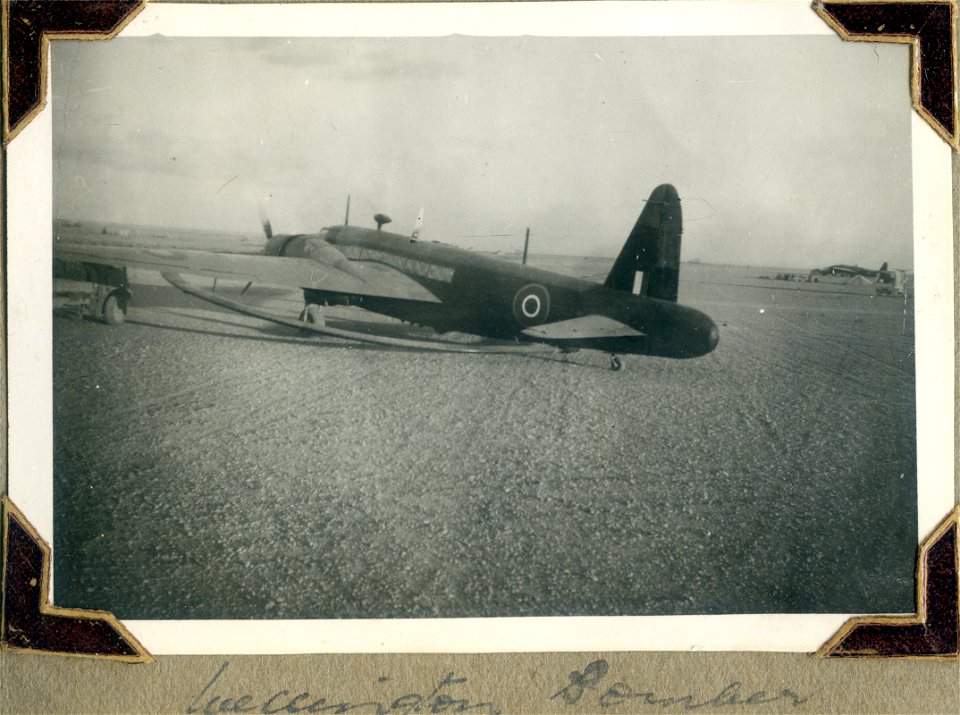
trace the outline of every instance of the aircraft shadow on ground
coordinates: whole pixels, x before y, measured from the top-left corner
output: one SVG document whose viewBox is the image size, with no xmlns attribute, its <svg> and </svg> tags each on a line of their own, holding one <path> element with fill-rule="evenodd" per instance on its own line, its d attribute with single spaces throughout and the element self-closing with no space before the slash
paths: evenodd
<svg viewBox="0 0 960 715">
<path fill-rule="evenodd" d="M 427 341 L 442 345 L 449 345 L 449 350 L 445 352 L 408 346 L 381 345 L 324 335 L 273 324 L 257 326 L 167 309 L 164 313 L 198 322 L 209 323 L 256 331 L 262 335 L 252 335 L 169 324 L 128 316 L 125 323 L 167 331 L 256 342 L 354 350 L 369 352 L 394 352 L 456 354 L 470 354 L 476 358 L 495 355 L 516 358 L 520 357 L 552 364 L 574 366 L 580 369 L 592 369 L 607 373 L 610 368 L 570 358 L 574 353 L 541 354 L 528 352 L 469 353 L 469 346 L 485 343 L 459 343 L 415 334 L 404 330 L 406 326 L 345 320 L 328 320 L 327 324 L 342 330 L 366 334 Z M 53 312 L 55 318 L 96 323 L 103 325 L 103 321 L 93 316 L 83 315 L 69 308 L 56 308 Z M 369 329 L 371 325 L 384 328 L 383 332 Z M 224 318 L 234 316 L 233 312 L 223 311 Z M 295 337 L 299 332 L 303 337 Z"/>
<path fill-rule="evenodd" d="M 140 318 L 126 318 L 129 324 L 168 331 L 257 342 L 353 350 L 368 352 L 396 352 L 433 353 L 437 351 L 412 347 L 370 344 L 343 338 L 322 336 L 304 331 L 303 337 L 294 337 L 298 330 L 278 325 L 255 326 L 175 311 L 166 311 L 173 315 L 188 318 L 194 321 L 254 330 L 263 335 L 246 335 L 238 333 L 167 324 Z M 538 360 L 547 363 L 597 369 L 606 372 L 606 368 L 569 359 L 568 354 L 547 354 L 525 353 L 519 351 L 515 353 L 491 353 L 498 355 Z M 331 327 L 374 335 L 380 334 L 369 329 L 370 324 L 356 321 L 332 320 L 327 322 Z M 96 318 L 80 316 L 71 311 L 58 311 L 61 317 L 99 322 Z M 387 333 L 409 337 L 411 333 L 402 331 L 402 326 L 384 325 Z M 451 341 L 449 354 L 469 354 L 466 349 L 458 350 L 459 345 Z M 473 357 L 484 357 L 483 353 L 475 353 Z M 438 344 L 443 344 L 443 340 L 432 340 Z M 469 348 L 470 344 L 464 344 L 463 348 Z"/>
<path fill-rule="evenodd" d="M 329 319 L 325 322 L 330 327 L 349 332 L 373 336 L 383 336 L 436 342 L 443 344 L 431 335 L 423 335 L 403 329 L 405 326 L 400 325 L 338 319 Z M 239 322 L 168 309 L 165 313 L 195 321 L 229 325 L 258 331 L 265 334 L 285 337 L 300 333 L 305 338 L 332 339 L 349 343 L 349 339 L 322 335 L 305 328 L 301 331 L 291 327 L 270 323 L 258 326 L 248 323 Z M 243 320 L 235 312 L 223 311 L 223 316 Z M 400 346 L 385 345 L 381 347 L 395 348 Z M 399 347 L 399 349 L 416 349 Z M 377 329 L 370 329 L 373 325 Z M 368 345 L 367 347 L 380 347 Z"/>
<path fill-rule="evenodd" d="M 244 341 L 329 348 L 371 351 L 398 351 L 403 349 L 389 346 L 379 346 L 347 341 L 334 338 L 330 338 L 331 342 L 322 341 L 322 336 L 311 335 L 300 338 L 291 337 L 291 334 L 297 332 L 293 329 L 271 328 L 258 330 L 267 335 L 245 335 L 238 333 L 165 324 L 148 320 L 128 318 L 126 322 L 132 325 L 143 326 L 158 330 L 214 337 L 220 337 Z M 243 327 L 233 323 L 206 318 L 190 317 L 195 320 L 214 323 L 220 323 L 236 327 Z"/>
</svg>

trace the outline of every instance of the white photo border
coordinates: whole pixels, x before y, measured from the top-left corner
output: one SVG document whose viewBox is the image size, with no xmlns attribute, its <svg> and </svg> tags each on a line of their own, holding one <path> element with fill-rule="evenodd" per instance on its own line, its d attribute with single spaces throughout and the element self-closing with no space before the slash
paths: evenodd
<svg viewBox="0 0 960 715">
<path fill-rule="evenodd" d="M 852 614 L 766 615 L 276 621 L 124 621 L 151 654 L 271 654 L 395 652 L 504 652 L 681 650 L 815 652 Z M 154 35 L 209 36 L 443 36 L 448 34 L 574 36 L 833 35 L 807 2 L 631 2 L 259 5 L 148 5 L 120 34 L 125 37 Z M 8 494 L 49 544 L 53 536 L 52 423 L 52 113 L 49 104 L 7 147 L 8 465 Z M 924 278 L 916 283 L 918 542 L 931 532 L 954 504 L 954 324 L 953 231 L 950 147 L 914 113 L 912 125 L 913 153 L 914 271 Z"/>
</svg>

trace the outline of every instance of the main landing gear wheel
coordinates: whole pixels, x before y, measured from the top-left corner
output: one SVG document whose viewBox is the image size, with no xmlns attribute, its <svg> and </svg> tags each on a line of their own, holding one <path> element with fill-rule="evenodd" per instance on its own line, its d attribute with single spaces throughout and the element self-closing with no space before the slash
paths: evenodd
<svg viewBox="0 0 960 715">
<path fill-rule="evenodd" d="M 614 354 L 611 358 L 610 368 L 614 371 L 619 371 L 623 369 L 623 362 L 621 358 Z"/>
<path fill-rule="evenodd" d="M 109 325 L 114 326 L 122 324 L 125 320 L 126 314 L 126 300 L 124 296 L 119 293 L 114 292 L 109 295 L 104 302 L 102 314 L 105 322 Z"/>
</svg>

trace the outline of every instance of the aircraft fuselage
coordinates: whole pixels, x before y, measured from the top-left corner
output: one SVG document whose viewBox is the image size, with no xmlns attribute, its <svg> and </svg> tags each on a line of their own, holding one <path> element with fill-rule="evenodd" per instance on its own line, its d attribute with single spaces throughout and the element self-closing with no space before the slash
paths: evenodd
<svg viewBox="0 0 960 715">
<path fill-rule="evenodd" d="M 522 332 L 531 327 L 591 315 L 601 315 L 632 327 L 640 335 L 556 340 L 556 344 L 568 347 L 597 349 L 612 353 L 636 353 L 678 358 L 702 356 L 717 346 L 717 328 L 711 319 L 700 311 L 671 302 L 611 289 L 599 284 L 433 242 L 418 241 L 392 232 L 348 226 L 326 228 L 320 234 L 271 237 L 264 251 L 268 255 L 310 258 L 362 276 L 365 263 L 378 263 L 393 268 L 430 291 L 438 302 L 407 300 L 305 288 L 304 297 L 307 303 L 341 302 L 445 332 L 454 330 L 492 338 L 551 343 L 549 339 L 532 338 Z"/>
</svg>

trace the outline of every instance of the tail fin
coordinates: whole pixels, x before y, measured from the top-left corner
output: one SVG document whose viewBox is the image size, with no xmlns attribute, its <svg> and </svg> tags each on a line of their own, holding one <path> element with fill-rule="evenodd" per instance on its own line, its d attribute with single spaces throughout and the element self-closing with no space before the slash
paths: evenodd
<svg viewBox="0 0 960 715">
<path fill-rule="evenodd" d="M 682 218 L 679 195 L 673 185 L 663 184 L 654 189 L 604 283 L 606 287 L 633 293 L 638 274 L 643 274 L 637 293 L 654 298 L 676 302 L 678 294 Z"/>
</svg>

